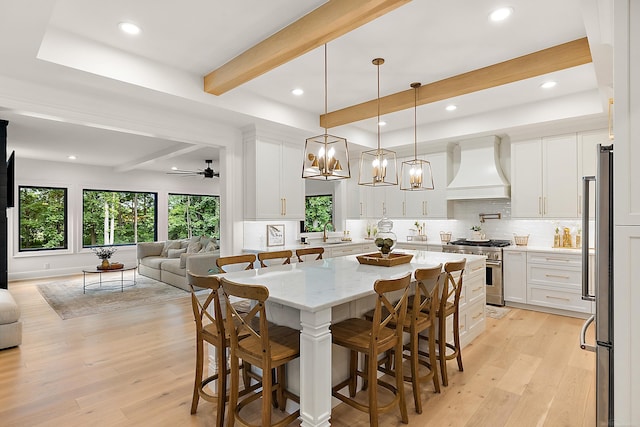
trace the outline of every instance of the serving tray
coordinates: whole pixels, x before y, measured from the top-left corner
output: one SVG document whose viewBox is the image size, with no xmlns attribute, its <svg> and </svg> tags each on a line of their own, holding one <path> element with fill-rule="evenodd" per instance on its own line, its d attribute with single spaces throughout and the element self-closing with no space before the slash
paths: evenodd
<svg viewBox="0 0 640 427">
<path fill-rule="evenodd" d="M 412 254 L 398 253 L 390 253 L 387 258 L 383 258 L 381 253 L 372 253 L 357 256 L 358 262 L 361 264 L 389 267 L 408 263 L 412 260 L 413 256 Z"/>
<path fill-rule="evenodd" d="M 120 263 L 112 263 L 108 266 L 110 267 L 102 267 L 102 265 L 98 265 L 97 268 L 99 270 L 115 270 L 122 269 L 124 266 L 124 264 Z"/>
</svg>

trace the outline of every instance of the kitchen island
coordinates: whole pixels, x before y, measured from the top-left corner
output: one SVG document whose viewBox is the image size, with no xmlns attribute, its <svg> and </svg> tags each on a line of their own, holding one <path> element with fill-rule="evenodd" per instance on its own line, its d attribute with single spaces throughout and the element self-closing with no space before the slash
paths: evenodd
<svg viewBox="0 0 640 427">
<path fill-rule="evenodd" d="M 358 317 L 375 305 L 373 286 L 376 279 L 391 279 L 400 277 L 419 268 L 427 268 L 463 258 L 460 254 L 420 251 L 402 251 L 413 255 L 412 263 L 389 267 L 382 267 L 359 264 L 355 256 L 349 256 L 229 273 L 224 276 L 233 282 L 264 285 L 269 289 L 268 312 L 269 320 L 301 330 L 299 367 L 296 363 L 290 363 L 289 369 L 290 389 L 300 394 L 300 411 L 303 427 L 328 426 L 332 408 L 331 385 L 345 377 L 347 356 L 338 352 L 332 355 L 331 333 L 329 328 L 332 323 L 351 317 Z M 465 285 L 461 304 L 479 307 L 480 311 L 466 319 L 461 315 L 461 337 L 464 345 L 484 330 L 484 298 L 485 256 L 464 255 L 468 262 L 465 272 Z M 299 376 L 299 385 L 294 383 Z M 479 279 L 482 286 L 477 285 Z"/>
</svg>

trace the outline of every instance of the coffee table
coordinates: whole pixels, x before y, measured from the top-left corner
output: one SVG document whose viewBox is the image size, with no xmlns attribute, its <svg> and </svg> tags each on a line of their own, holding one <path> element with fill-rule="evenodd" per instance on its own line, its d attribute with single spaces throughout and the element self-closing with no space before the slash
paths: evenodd
<svg viewBox="0 0 640 427">
<path fill-rule="evenodd" d="M 126 282 L 126 286 L 132 286 L 136 285 L 136 271 L 137 265 L 133 264 L 124 264 L 123 268 L 113 269 L 101 269 L 97 268 L 83 269 L 83 293 L 86 293 L 87 287 L 98 285 L 100 289 L 113 289 L 113 287 L 103 287 L 103 284 L 120 282 L 121 293 L 123 292 Z M 103 280 L 102 274 L 120 273 L 120 278 L 118 279 Z M 87 283 L 87 275 L 98 274 L 99 280 L 95 282 Z M 133 276 L 131 280 L 124 280 L 124 273 L 127 271 L 132 271 Z"/>
</svg>

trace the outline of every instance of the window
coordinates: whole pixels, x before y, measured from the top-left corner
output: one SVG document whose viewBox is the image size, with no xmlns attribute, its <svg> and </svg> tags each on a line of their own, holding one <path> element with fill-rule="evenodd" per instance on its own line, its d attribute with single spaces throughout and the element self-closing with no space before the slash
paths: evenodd
<svg viewBox="0 0 640 427">
<path fill-rule="evenodd" d="M 219 223 L 220 211 L 219 204 L 220 196 L 200 195 L 169 194 L 168 199 L 168 236 L 171 240 L 201 236 L 214 237 L 219 239 Z"/>
<path fill-rule="evenodd" d="M 19 186 L 19 251 L 52 250 L 67 249 L 67 188 Z"/>
<path fill-rule="evenodd" d="M 306 196 L 305 205 L 305 230 L 308 232 L 319 231 L 323 231 L 325 224 L 329 222 L 333 223 L 333 214 L 332 195 L 316 195 L 314 196 Z"/>
<path fill-rule="evenodd" d="M 104 245 L 123 245 L 141 242 L 155 241 L 157 236 L 156 225 L 157 193 L 103 191 L 99 190 L 83 190 L 83 247 L 90 247 Z"/>
</svg>

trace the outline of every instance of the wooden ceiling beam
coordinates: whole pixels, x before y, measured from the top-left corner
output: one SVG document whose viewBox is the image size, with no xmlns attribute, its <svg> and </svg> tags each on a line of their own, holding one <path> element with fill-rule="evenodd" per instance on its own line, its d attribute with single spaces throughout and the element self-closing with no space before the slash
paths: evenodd
<svg viewBox="0 0 640 427">
<path fill-rule="evenodd" d="M 204 77 L 204 91 L 216 95 L 220 95 L 267 72 L 355 29 L 411 1 L 411 0 L 331 0 L 254 46 Z"/>
<path fill-rule="evenodd" d="M 418 89 L 417 104 L 422 105 L 538 76 L 592 62 L 592 59 L 587 38 L 582 38 L 516 58 L 424 85 Z M 377 99 L 324 114 L 320 116 L 320 126 L 324 128 L 331 128 L 359 121 L 377 116 Z M 404 91 L 389 95 L 380 98 L 380 115 L 387 114 L 414 107 L 414 89 L 409 89 Z"/>
</svg>

